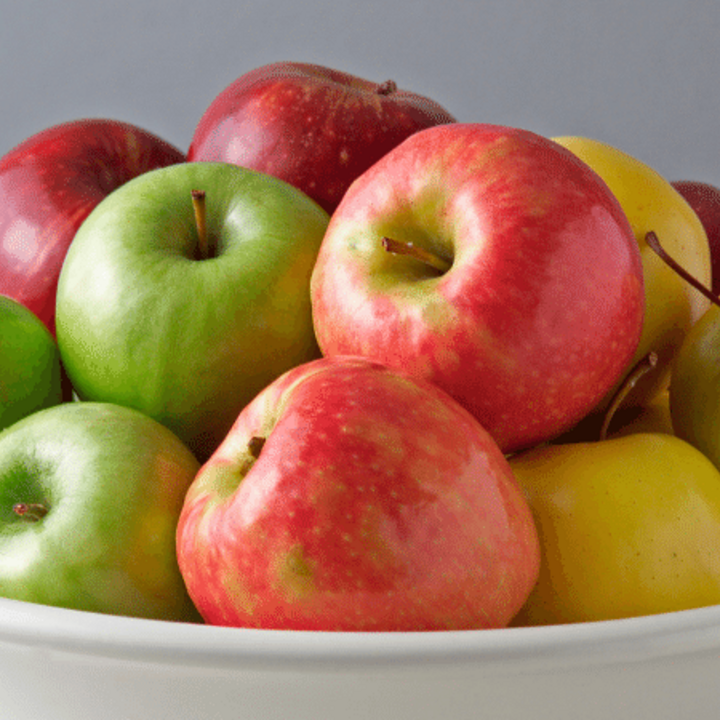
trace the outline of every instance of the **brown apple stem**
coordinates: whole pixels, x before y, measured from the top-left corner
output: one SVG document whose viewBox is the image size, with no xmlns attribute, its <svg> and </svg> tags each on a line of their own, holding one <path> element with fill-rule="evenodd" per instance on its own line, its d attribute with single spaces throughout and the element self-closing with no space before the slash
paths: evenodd
<svg viewBox="0 0 720 720">
<path fill-rule="evenodd" d="M 209 253 L 206 219 L 206 196 L 205 191 L 199 190 L 192 190 L 191 192 L 198 238 L 198 254 L 201 259 L 208 259 Z"/>
<path fill-rule="evenodd" d="M 635 365 L 625 378 L 622 384 L 613 397 L 609 406 L 605 414 L 603 423 L 600 432 L 600 440 L 606 440 L 609 427 L 615 414 L 634 387 L 641 378 L 656 367 L 658 361 L 658 357 L 656 353 L 651 351 Z"/>
<path fill-rule="evenodd" d="M 17 503 L 13 508 L 13 510 L 16 514 L 24 519 L 35 522 L 43 518 L 48 512 L 47 507 L 39 503 Z"/>
<path fill-rule="evenodd" d="M 447 272 L 451 267 L 452 263 L 437 255 L 413 244 L 412 242 L 399 241 L 388 237 L 383 237 L 381 242 L 386 251 L 395 254 L 412 257 L 426 264 L 443 273 Z"/>
<path fill-rule="evenodd" d="M 376 89 L 376 93 L 380 95 L 389 95 L 397 91 L 398 88 L 396 83 L 391 79 L 389 79 L 378 85 Z"/>
<path fill-rule="evenodd" d="M 676 261 L 672 258 L 662 246 L 656 234 L 652 230 L 646 234 L 645 239 L 648 245 L 659 257 L 681 277 L 716 305 L 720 305 L 720 298 L 689 273 Z"/>
<path fill-rule="evenodd" d="M 240 474 L 244 477 L 251 468 L 259 457 L 266 440 L 266 438 L 259 436 L 252 436 L 248 442 L 247 449 L 248 454 L 245 457 L 240 469 Z"/>
<path fill-rule="evenodd" d="M 248 443 L 248 450 L 253 458 L 256 459 L 258 458 L 266 441 L 266 438 L 259 436 L 253 436 Z"/>
</svg>

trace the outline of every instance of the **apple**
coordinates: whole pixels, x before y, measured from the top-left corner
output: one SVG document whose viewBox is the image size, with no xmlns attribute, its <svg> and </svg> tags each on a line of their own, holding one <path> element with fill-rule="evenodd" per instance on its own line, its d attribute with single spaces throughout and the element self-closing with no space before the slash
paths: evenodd
<svg viewBox="0 0 720 720">
<path fill-rule="evenodd" d="M 55 340 L 45 325 L 28 309 L 9 297 L 0 296 L 0 430 L 37 411 L 60 403 L 63 399 L 62 375 L 59 352 Z"/>
<path fill-rule="evenodd" d="M 538 575 L 538 540 L 528 506 L 498 446 L 474 418 L 440 389 L 363 358 L 322 358 L 290 370 L 260 393 L 242 412 L 225 440 L 202 468 L 188 491 L 178 526 L 176 555 L 189 592 L 206 622 L 219 625 L 283 629 L 363 631 L 444 630 L 505 626 L 524 602 Z"/>
<path fill-rule="evenodd" d="M 195 131 L 188 153 L 189 161 L 223 161 L 237 164 L 274 175 L 301 189 L 331 214 L 353 180 L 396 145 L 418 130 L 439 124 L 454 122 L 453 116 L 431 99 L 399 88 L 392 80 L 377 83 L 343 72 L 317 65 L 295 62 L 279 62 L 257 68 L 241 76 L 215 98 L 202 116 Z"/>
<path fill-rule="evenodd" d="M 654 232 L 668 253 L 705 286 L 711 285 L 711 257 L 707 236 L 696 214 L 685 200 L 663 176 L 640 160 L 606 143 L 588 138 L 567 136 L 553 138 L 584 161 L 603 178 L 619 201 L 630 223 L 641 253 L 646 295 L 644 328 L 632 364 L 639 362 L 651 351 L 658 355 L 657 372 L 648 373 L 625 399 L 626 406 L 645 406 L 657 395 L 667 391 L 673 362 L 687 332 L 702 316 L 709 306 L 709 301 L 660 259 L 646 241 L 648 232 Z M 610 391 L 600 404 L 600 409 L 604 409 L 618 388 L 620 381 Z"/>
<path fill-rule="evenodd" d="M 600 177 L 563 147 L 527 130 L 492 125 L 455 123 L 419 131 L 385 156 L 353 183 L 332 217 L 311 280 L 311 293 L 316 334 L 323 355 L 363 355 L 438 385 L 478 418 L 506 453 L 546 441 L 572 426 L 590 411 L 625 370 L 640 338 L 644 308 L 643 278 L 639 250 L 620 205 Z"/>
<path fill-rule="evenodd" d="M 204 461 L 226 435 L 241 409 L 264 387 L 289 368 L 320 356 L 313 330 L 309 292 L 310 276 L 328 220 L 328 214 L 299 190 L 271 176 L 227 163 L 184 163 L 151 171 L 123 185 L 99 203 L 78 231 L 65 260 L 59 280 L 57 300 L 57 335 L 63 364 L 79 398 L 131 406 L 168 426 Z"/>
<path fill-rule="evenodd" d="M 706 232 L 710 246 L 711 262 L 711 289 L 716 295 L 720 295 L 720 188 L 706 182 L 687 180 L 671 181 L 674 189 L 679 192 L 697 214 Z"/>
<path fill-rule="evenodd" d="M 687 331 L 673 362 L 669 389 L 667 393 L 667 408 L 674 434 L 690 443 L 720 468 L 720 446 L 718 430 L 720 426 L 720 394 L 717 389 L 720 378 L 720 298 L 689 272 L 670 255 L 654 233 L 649 233 L 645 241 L 665 263 L 685 282 L 704 296 L 712 304 L 703 316 Z"/>
<path fill-rule="evenodd" d="M 669 392 L 669 404 L 673 427 L 677 435 L 689 442 L 705 454 L 716 466 L 720 469 L 720 307 L 714 303 L 704 315 L 688 332 L 681 346 L 674 363 Z"/>
<path fill-rule="evenodd" d="M 128 123 L 106 119 L 84 119 L 52 126 L 28 138 L 0 158 L 0 293 L 12 297 L 33 311 L 54 335 L 55 297 L 58 277 L 67 249 L 81 223 L 99 201 L 128 180 L 152 169 L 184 161 L 183 153 L 152 133 Z"/>
<path fill-rule="evenodd" d="M 0 596 L 18 600 L 97 612 L 169 620 L 201 620 L 187 594 L 177 564 L 174 541 L 176 525 L 186 491 L 199 467 L 193 455 L 169 430 L 137 411 L 109 404 L 67 403 L 31 414 L 0 434 Z"/>
<path fill-rule="evenodd" d="M 698 449 L 669 433 L 636 433 L 599 442 L 544 446 L 511 457 L 509 462 L 532 508 L 540 538 L 542 555 L 539 579 L 523 608 L 513 620 L 513 625 L 540 625 L 605 620 L 670 612 L 720 603 L 720 472 Z"/>
</svg>

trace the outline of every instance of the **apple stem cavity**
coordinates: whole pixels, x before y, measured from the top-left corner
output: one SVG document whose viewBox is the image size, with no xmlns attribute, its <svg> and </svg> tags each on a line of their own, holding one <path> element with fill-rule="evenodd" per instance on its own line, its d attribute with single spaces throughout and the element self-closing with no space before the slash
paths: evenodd
<svg viewBox="0 0 720 720">
<path fill-rule="evenodd" d="M 38 503 L 18 503 L 14 505 L 13 510 L 18 516 L 26 520 L 36 522 L 42 519 L 48 513 L 48 509 L 45 505 Z"/>
<path fill-rule="evenodd" d="M 608 431 L 613 418 L 625 399 L 641 378 L 656 367 L 658 362 L 658 357 L 656 353 L 651 351 L 632 368 L 613 397 L 609 406 L 605 414 L 603 423 L 600 432 L 600 438 L 601 442 L 607 438 Z"/>
<path fill-rule="evenodd" d="M 648 245 L 661 259 L 683 279 L 700 292 L 714 304 L 720 306 L 720 298 L 689 273 L 676 261 L 672 258 L 662 246 L 655 232 L 651 231 L 646 234 L 645 239 Z"/>
<path fill-rule="evenodd" d="M 381 242 L 385 250 L 393 254 L 409 256 L 414 258 L 437 270 L 441 273 L 445 273 L 451 268 L 452 263 L 436 254 L 415 245 L 411 242 L 406 242 L 387 237 L 383 237 Z"/>
<path fill-rule="evenodd" d="M 376 94 L 383 95 L 389 95 L 395 93 L 398 89 L 397 85 L 394 80 L 388 79 L 382 83 L 377 86 L 376 90 Z"/>
<path fill-rule="evenodd" d="M 252 436 L 248 442 L 247 447 L 247 454 L 240 469 L 240 474 L 242 478 L 247 474 L 259 457 L 266 440 L 266 438 L 259 436 Z"/>
<path fill-rule="evenodd" d="M 199 259 L 208 259 L 210 255 L 207 231 L 206 214 L 206 191 L 194 189 L 191 192 L 198 238 L 198 254 Z"/>
</svg>

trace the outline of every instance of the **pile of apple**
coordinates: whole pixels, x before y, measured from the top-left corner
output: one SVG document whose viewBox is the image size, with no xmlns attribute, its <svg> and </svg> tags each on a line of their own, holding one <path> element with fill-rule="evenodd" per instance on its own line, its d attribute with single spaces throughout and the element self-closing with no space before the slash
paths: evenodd
<svg viewBox="0 0 720 720">
<path fill-rule="evenodd" d="M 461 122 L 427 97 L 318 66 L 279 62 L 245 74 L 217 96 L 200 120 L 187 154 L 131 124 L 96 118 L 58 125 L 28 138 L 0 160 L 0 596 L 99 612 L 247 627 L 330 630 L 431 630 L 485 628 L 617 618 L 720 603 L 720 311 L 715 304 L 712 242 L 720 235 L 720 191 L 698 182 L 671 183 L 642 162 L 599 141 L 578 137 L 547 138 L 525 129 Z"/>
</svg>

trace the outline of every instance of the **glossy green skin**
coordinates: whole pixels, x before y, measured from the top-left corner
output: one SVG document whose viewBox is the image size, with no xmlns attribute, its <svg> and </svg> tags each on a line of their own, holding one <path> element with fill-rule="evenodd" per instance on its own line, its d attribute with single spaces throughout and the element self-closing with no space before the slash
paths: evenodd
<svg viewBox="0 0 720 720">
<path fill-rule="evenodd" d="M 0 596 L 26 601 L 97 612 L 161 619 L 195 621 L 199 618 L 187 594 L 178 569 L 174 547 L 175 530 L 184 495 L 199 467 L 192 453 L 165 427 L 136 411 L 103 403 L 66 403 L 31 415 L 0 434 Z M 39 503 L 49 510 L 39 521 L 19 516 L 13 509 L 17 503 Z"/>
<path fill-rule="evenodd" d="M 686 336 L 676 358 L 673 368 L 669 393 L 670 411 L 675 434 L 691 443 L 720 468 L 720 308 L 713 305 L 691 329 Z"/>
<path fill-rule="evenodd" d="M 62 390 L 60 356 L 56 343 L 44 324 L 30 310 L 11 298 L 0 295 L 0 431 L 36 411 L 58 404 L 62 401 Z"/>
<path fill-rule="evenodd" d="M 186 163 L 146 173 L 116 190 L 96 207 L 78 232 L 67 255 L 59 283 L 57 303 L 57 336 L 62 356 L 75 391 L 83 399 L 112 402 L 139 409 L 171 428 L 202 460 L 208 457 L 226 434 L 242 408 L 265 386 L 289 368 L 320 356 L 313 331 L 309 291 L 310 277 L 329 216 L 303 193 L 278 179 L 233 165 L 218 163 Z M 216 257 L 196 261 L 197 234 L 191 198 L 193 188 L 206 191 L 208 234 L 219 250 Z"/>
</svg>

